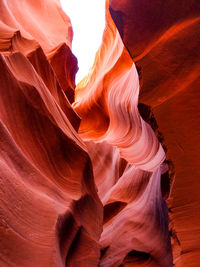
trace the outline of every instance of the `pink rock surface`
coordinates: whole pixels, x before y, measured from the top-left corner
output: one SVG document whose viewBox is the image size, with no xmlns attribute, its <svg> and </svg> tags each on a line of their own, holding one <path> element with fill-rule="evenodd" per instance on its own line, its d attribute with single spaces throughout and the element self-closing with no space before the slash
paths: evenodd
<svg viewBox="0 0 200 267">
<path fill-rule="evenodd" d="M 70 20 L 63 12 L 58 0 L 42 0 L 6 1 L 0 0 L 0 188 L 0 266 L 33 267 L 37 266 L 110 267 L 135 266 L 170 267 L 174 264 L 178 267 L 198 267 L 199 245 L 198 210 L 199 206 L 198 167 L 198 118 L 199 114 L 198 73 L 197 52 L 192 52 L 194 47 L 198 51 L 199 38 L 195 34 L 199 24 L 197 1 L 193 1 L 187 6 L 179 6 L 173 1 L 162 5 L 159 1 L 148 2 L 144 0 L 139 4 L 135 1 L 106 1 L 106 23 L 101 46 L 97 52 L 93 67 L 88 75 L 75 87 L 75 76 L 78 68 L 76 57 L 70 52 L 73 33 Z M 187 51 L 185 38 L 191 41 Z M 169 194 L 170 221 L 168 219 L 168 200 Z M 189 124 L 196 134 L 187 129 Z M 177 12 L 177 16 L 169 11 L 173 9 Z M 169 76 L 170 71 L 177 74 Z"/>
<path fill-rule="evenodd" d="M 171 224 L 172 241 L 175 266 L 185 266 L 198 267 L 200 260 L 200 229 L 199 224 L 200 218 L 199 205 L 200 207 L 199 180 L 199 150 L 200 152 L 199 139 L 200 132 L 199 125 L 199 118 L 200 112 L 199 105 L 200 93 L 199 95 L 200 78 L 199 73 L 200 37 L 200 2 L 195 0 L 187 1 L 168 1 L 164 3 L 161 1 L 148 1 L 144 0 L 139 2 L 133 0 L 118 1 L 112 0 L 110 3 L 110 9 L 113 19 L 117 26 L 123 41 L 134 61 L 141 69 L 142 75 L 142 85 L 139 100 L 140 103 L 150 106 L 158 125 L 160 131 L 164 138 L 163 143 L 167 150 L 167 159 L 173 162 L 175 175 L 171 187 L 171 192 L 169 201 Z"/>
<path fill-rule="evenodd" d="M 76 132 L 79 126 L 80 119 L 73 110 L 65 93 L 64 84 L 73 86 L 76 69 L 76 60 L 69 62 L 67 69 L 69 75 L 63 76 L 59 73 L 58 63 L 61 58 L 73 58 L 70 48 L 72 33 L 68 34 L 71 29 L 70 21 L 62 11 L 57 1 L 21 1 L 1 1 L 1 21 L 0 90 L 0 119 L 1 123 L 0 148 L 0 174 L 0 266 L 96 266 L 99 259 L 100 249 L 98 243 L 102 229 L 103 209 L 97 194 L 94 182 L 91 162 L 85 145 Z M 62 78 L 63 83 L 58 82 Z"/>
</svg>

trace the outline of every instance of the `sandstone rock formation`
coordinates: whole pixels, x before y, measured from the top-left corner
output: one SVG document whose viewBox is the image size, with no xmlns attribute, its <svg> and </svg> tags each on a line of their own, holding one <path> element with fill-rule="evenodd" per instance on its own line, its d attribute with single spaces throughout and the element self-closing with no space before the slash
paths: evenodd
<svg viewBox="0 0 200 267">
<path fill-rule="evenodd" d="M 161 1 L 145 1 L 126 0 L 122 2 L 113 0 L 110 3 L 110 10 L 112 17 L 116 24 L 124 44 L 132 57 L 134 62 L 139 65 L 142 71 L 142 85 L 139 100 L 140 103 L 150 106 L 157 122 L 160 131 L 164 138 L 164 145 L 167 150 L 167 158 L 172 161 L 175 169 L 175 177 L 172 184 L 169 204 L 170 210 L 172 240 L 175 266 L 188 266 L 195 267 L 199 266 L 200 258 L 200 229 L 199 225 L 200 217 L 200 199 L 199 190 L 200 186 L 199 177 L 199 155 L 200 147 L 198 139 L 200 134 L 199 123 L 200 110 L 199 106 L 200 92 L 200 78 L 199 73 L 200 65 L 199 61 L 200 49 L 200 2 L 195 0 L 189 1 L 168 1 L 165 3 Z"/>
<path fill-rule="evenodd" d="M 28 0 L 18 1 L 0 0 L 0 156 L 0 266 L 40 267 L 59 266 L 87 267 L 149 266 L 156 267 L 185 266 L 197 267 L 200 261 L 199 240 L 199 199 L 198 138 L 200 134 L 198 125 L 199 111 L 199 43 L 199 2 L 192 0 L 190 4 L 171 1 L 165 4 L 160 1 L 111 0 L 106 2 L 106 23 L 101 46 L 97 52 L 93 67 L 87 76 L 75 87 L 75 76 L 78 68 L 76 59 L 70 50 L 73 34 L 70 19 L 63 13 L 58 0 Z"/>
<path fill-rule="evenodd" d="M 70 49 L 72 34 L 70 22 L 67 16 L 62 12 L 59 3 L 51 1 L 36 1 L 1 1 L 1 34 L 0 41 L 1 45 L 0 70 L 1 91 L 0 106 L 1 134 L 0 140 L 1 144 L 0 213 L 0 266 L 79 266 L 97 266 L 100 252 L 98 243 L 102 229 L 103 208 L 97 194 L 94 182 L 91 162 L 85 145 L 77 133 L 80 119 L 71 107 L 69 100 L 74 89 L 74 79 L 77 68 L 77 62 Z"/>
</svg>

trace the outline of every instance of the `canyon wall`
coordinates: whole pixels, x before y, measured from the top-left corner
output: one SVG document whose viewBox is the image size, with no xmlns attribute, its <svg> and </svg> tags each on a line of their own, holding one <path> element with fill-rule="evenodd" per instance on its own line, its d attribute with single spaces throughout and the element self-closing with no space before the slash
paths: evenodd
<svg viewBox="0 0 200 267">
<path fill-rule="evenodd" d="M 80 119 L 71 106 L 75 84 L 74 80 L 77 69 L 77 60 L 72 54 L 71 50 L 72 30 L 69 18 L 63 12 L 58 1 L 1 1 L 1 34 L 0 41 L 1 45 L 0 70 L 1 92 L 0 105 L 1 135 L 0 140 L 1 144 L 0 213 L 0 266 L 34 266 L 98 266 L 100 251 L 99 239 L 102 230 L 103 208 L 98 196 L 94 182 L 91 160 L 88 155 L 86 146 L 80 138 L 77 132 L 80 123 Z"/>
<path fill-rule="evenodd" d="M 93 66 L 88 75 L 76 87 L 75 78 L 78 67 L 76 57 L 72 54 L 71 47 L 73 32 L 69 17 L 63 12 L 58 0 L 40 0 L 6 1 L 0 0 L 0 7 L 0 130 L 0 266 L 40 267 L 53 266 L 113 267 L 148 266 L 156 267 L 185 266 L 197 267 L 200 261 L 199 240 L 200 203 L 198 156 L 199 147 L 198 138 L 200 134 L 199 123 L 199 43 L 199 1 L 181 2 L 170 1 L 165 4 L 160 1 L 106 1 L 106 24 L 101 45 L 96 55 Z"/>
<path fill-rule="evenodd" d="M 169 200 L 170 215 L 171 221 L 171 231 L 175 266 L 198 266 L 200 261 L 200 229 L 199 225 L 200 217 L 200 200 L 199 187 L 200 189 L 199 154 L 200 149 L 199 140 L 200 131 L 199 124 L 200 110 L 199 106 L 200 92 L 200 78 L 199 73 L 200 65 L 199 61 L 200 47 L 200 2 L 195 0 L 187 1 L 168 1 L 165 3 L 161 1 L 139 1 L 126 0 L 121 3 L 118 1 L 112 0 L 109 7 L 113 19 L 116 24 L 124 44 L 133 60 L 141 68 L 142 84 L 139 99 L 139 103 L 150 106 L 158 125 L 159 130 L 162 134 L 163 144 L 167 151 L 167 159 L 173 163 L 171 170 L 175 175 L 171 182 L 171 192 Z"/>
</svg>

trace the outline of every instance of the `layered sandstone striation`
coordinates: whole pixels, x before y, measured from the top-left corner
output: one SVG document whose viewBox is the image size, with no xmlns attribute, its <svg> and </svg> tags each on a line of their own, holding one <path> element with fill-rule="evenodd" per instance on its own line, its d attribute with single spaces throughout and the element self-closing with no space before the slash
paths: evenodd
<svg viewBox="0 0 200 267">
<path fill-rule="evenodd" d="M 0 191 L 0 266 L 42 267 L 51 266 L 113 267 L 148 266 L 156 267 L 185 266 L 197 267 L 199 262 L 199 220 L 198 143 L 199 131 L 198 120 L 199 114 L 199 61 L 199 1 L 192 1 L 187 5 L 186 1 L 180 4 L 173 1 L 164 4 L 159 1 L 106 1 L 106 23 L 101 46 L 97 52 L 94 64 L 88 75 L 75 87 L 75 76 L 78 68 L 76 59 L 70 50 L 73 34 L 70 19 L 63 13 L 58 0 L 40 0 L 6 1 L 0 0 Z"/>
<path fill-rule="evenodd" d="M 185 266 L 198 267 L 200 260 L 200 226 L 199 228 L 200 215 L 199 208 L 200 204 L 199 159 L 198 155 L 200 150 L 199 139 L 200 132 L 199 123 L 200 110 L 199 105 L 200 93 L 199 89 L 200 85 L 200 78 L 199 73 L 200 65 L 199 61 L 200 47 L 200 2 L 195 0 L 189 1 L 168 1 L 165 3 L 161 1 L 139 1 L 126 0 L 122 2 L 111 0 L 109 8 L 113 19 L 116 24 L 123 42 L 134 62 L 140 66 L 142 73 L 142 85 L 139 100 L 140 103 L 150 106 L 164 139 L 163 143 L 167 150 L 167 159 L 173 162 L 175 174 L 171 188 L 171 192 L 169 203 L 171 223 L 170 227 L 171 231 L 175 266 Z"/>
<path fill-rule="evenodd" d="M 71 107 L 70 101 L 73 102 L 74 79 L 77 68 L 77 62 L 71 51 L 72 30 L 69 18 L 62 12 L 58 1 L 1 1 L 1 29 L 0 42 L 1 46 L 0 67 L 1 94 L 0 103 L 1 136 L 0 141 L 1 172 L 0 183 L 0 267 L 15 266 L 97 266 L 100 254 L 100 247 L 98 243 L 102 229 L 103 209 L 97 194 L 94 182 L 91 160 L 88 155 L 86 146 L 80 138 L 77 131 L 81 120 Z"/>
<path fill-rule="evenodd" d="M 100 241 L 102 249 L 102 255 L 99 266 L 119 266 L 123 263 L 128 266 L 129 261 L 134 264 L 138 261 L 139 267 L 146 263 L 150 266 L 172 266 L 170 245 L 169 240 L 167 206 L 161 195 L 160 181 L 161 177 L 168 169 L 165 159 L 165 154 L 163 149 L 149 124 L 142 119 L 138 110 L 139 79 L 135 64 L 124 46 L 116 27 L 112 20 L 107 6 L 106 20 L 107 24 L 104 32 L 102 45 L 97 53 L 93 67 L 87 77 L 76 87 L 74 108 L 81 118 L 79 133 L 82 138 L 87 144 L 94 168 L 94 175 L 100 197 L 104 207 L 104 217 L 103 230 Z"/>
</svg>

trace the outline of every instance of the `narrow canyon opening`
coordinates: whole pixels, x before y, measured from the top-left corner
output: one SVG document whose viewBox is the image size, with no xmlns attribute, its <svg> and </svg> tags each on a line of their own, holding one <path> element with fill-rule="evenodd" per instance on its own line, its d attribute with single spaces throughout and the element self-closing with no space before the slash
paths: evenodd
<svg viewBox="0 0 200 267">
<path fill-rule="evenodd" d="M 86 267 L 127 267 L 134 266 L 173 267 L 197 267 L 200 261 L 199 236 L 199 225 L 200 187 L 199 170 L 200 132 L 199 123 L 200 111 L 199 68 L 200 42 L 199 38 L 200 20 L 200 8 L 199 1 L 195 0 L 169 1 L 164 4 L 160 1 L 150 0 L 62 1 L 62 6 L 59 0 L 0 0 L 0 185 L 0 266 L 27 267 Z M 80 70 L 77 74 L 79 64 Z"/>
<path fill-rule="evenodd" d="M 78 65 L 79 69 L 76 75 L 76 84 L 78 84 L 88 73 L 93 64 L 96 52 L 101 44 L 102 40 L 103 31 L 105 26 L 105 1 L 81 0 L 70 0 L 72 1 L 61 0 L 61 4 L 64 11 L 69 16 L 71 21 L 74 34 L 72 44 L 72 51 L 78 60 Z"/>
</svg>

